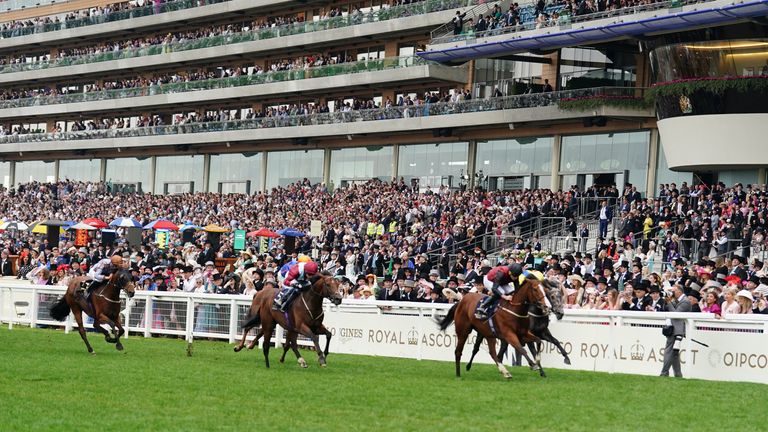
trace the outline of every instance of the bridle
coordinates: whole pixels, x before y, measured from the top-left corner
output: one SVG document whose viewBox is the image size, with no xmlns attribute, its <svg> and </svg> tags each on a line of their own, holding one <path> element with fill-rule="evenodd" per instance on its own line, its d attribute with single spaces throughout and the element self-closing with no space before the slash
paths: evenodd
<svg viewBox="0 0 768 432">
<path fill-rule="evenodd" d="M 325 276 L 320 276 L 321 279 L 317 280 L 308 291 L 310 293 L 315 296 L 319 297 L 322 299 L 328 297 L 323 293 L 324 289 L 321 289 L 319 293 L 315 291 L 315 284 L 326 284 Z M 300 297 L 305 308 L 310 317 L 310 319 L 314 321 L 318 319 L 324 315 L 324 311 L 321 307 L 321 311 L 316 317 L 312 312 L 303 295 L 300 296 Z"/>
<path fill-rule="evenodd" d="M 124 289 L 125 285 L 126 284 L 118 282 L 122 279 L 122 275 L 120 273 L 116 273 L 114 277 L 118 280 L 114 282 L 111 277 L 107 283 L 98 289 L 94 294 L 95 296 L 100 297 L 110 303 L 115 304 L 121 304 L 119 297 L 119 292 Z M 110 298 L 103 294 L 104 290 L 111 285 L 114 285 L 118 290 L 118 299 L 114 300 Z"/>
</svg>

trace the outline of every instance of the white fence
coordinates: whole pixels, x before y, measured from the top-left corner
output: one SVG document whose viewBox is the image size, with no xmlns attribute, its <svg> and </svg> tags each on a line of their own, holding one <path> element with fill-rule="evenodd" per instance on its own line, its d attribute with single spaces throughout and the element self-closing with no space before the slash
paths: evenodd
<svg viewBox="0 0 768 432">
<path fill-rule="evenodd" d="M 550 328 L 569 354 L 572 364 L 568 367 L 552 345 L 546 344 L 542 360 L 543 366 L 567 369 L 650 375 L 658 375 L 662 366 L 665 337 L 660 334 L 666 318 L 681 318 L 687 321 L 687 334 L 681 355 L 684 377 L 717 380 L 768 383 L 768 316 L 744 315 L 725 320 L 706 314 L 635 313 L 629 312 L 572 310 L 560 321 L 552 321 Z M 325 323 L 334 335 L 331 352 L 453 361 L 456 337 L 452 326 L 445 333 L 438 330 L 433 318 L 443 316 L 450 305 L 425 303 L 345 301 L 338 307 L 327 304 Z M 241 336 L 240 328 L 246 317 L 251 300 L 244 296 L 139 291 L 130 303 L 123 302 L 124 324 L 132 334 L 142 334 L 147 337 L 154 334 L 177 335 L 190 341 L 194 338 L 214 338 L 233 342 Z M 47 307 L 63 293 L 63 288 L 3 283 L 0 287 L 0 320 L 8 325 L 56 326 L 71 332 L 74 322 L 72 316 L 63 324 L 50 318 Z M 484 364 L 490 362 L 486 344 L 476 360 Z M 463 360 L 467 361 L 475 339 L 473 334 L 465 348 Z M 282 330 L 277 330 L 272 340 L 282 339 Z M 446 365 L 446 374 L 453 374 L 453 366 Z M 310 345 L 309 340 L 303 339 L 299 343 Z M 95 343 L 101 336 L 92 335 Z"/>
</svg>

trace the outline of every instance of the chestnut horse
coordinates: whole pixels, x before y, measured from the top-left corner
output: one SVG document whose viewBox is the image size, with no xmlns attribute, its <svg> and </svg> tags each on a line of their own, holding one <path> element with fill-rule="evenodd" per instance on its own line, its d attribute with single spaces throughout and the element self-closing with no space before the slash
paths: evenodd
<svg viewBox="0 0 768 432">
<path fill-rule="evenodd" d="M 460 364 L 464 346 L 468 337 L 473 330 L 477 330 L 480 336 L 488 340 L 490 355 L 499 370 L 505 378 L 512 378 L 511 374 L 498 359 L 496 348 L 496 337 L 500 338 L 511 345 L 531 363 L 532 361 L 524 349 L 521 342 L 529 335 L 528 307 L 535 304 L 540 306 L 544 311 L 548 311 L 543 292 L 539 287 L 539 281 L 533 275 L 524 280 L 520 286 L 512 295 L 512 301 L 500 300 L 496 313 L 489 320 L 478 320 L 474 315 L 478 304 L 485 296 L 478 293 L 470 293 L 463 296 L 462 300 L 451 308 L 446 317 L 438 324 L 443 331 L 454 321 L 458 340 L 455 352 L 455 368 L 456 376 L 460 377 Z"/>
<path fill-rule="evenodd" d="M 328 273 L 324 272 L 310 278 L 311 287 L 294 299 L 286 314 L 272 309 L 272 304 L 279 290 L 275 288 L 266 288 L 257 293 L 252 302 L 248 317 L 243 327 L 243 337 L 239 344 L 233 350 L 238 353 L 244 346 L 248 332 L 260 324 L 261 328 L 254 340 L 249 344 L 248 349 L 254 348 L 257 344 L 259 339 L 264 335 L 263 349 L 266 367 L 269 368 L 269 352 L 271 335 L 277 323 L 287 330 L 283 353 L 280 362 L 284 362 L 288 349 L 292 349 L 296 356 L 298 363 L 305 369 L 308 365 L 298 350 L 297 339 L 298 334 L 304 335 L 313 341 L 318 357 L 319 364 L 325 367 L 331 338 L 331 333 L 323 324 L 324 313 L 323 308 L 323 299 L 328 297 L 336 306 L 341 303 L 342 298 L 338 288 L 339 282 Z M 324 350 L 319 349 L 319 334 L 326 335 L 326 345 Z"/>
<path fill-rule="evenodd" d="M 94 319 L 93 328 L 104 334 L 106 342 L 115 344 L 117 350 L 122 351 L 123 346 L 119 339 L 125 332 L 121 323 L 120 310 L 121 306 L 120 297 L 120 291 L 125 290 L 129 298 L 133 297 L 135 289 L 131 273 L 127 270 L 121 270 L 113 273 L 103 285 L 93 290 L 90 303 L 83 309 L 75 297 L 80 286 L 87 278 L 83 277 L 73 278 L 69 283 L 66 293 L 55 303 L 49 307 L 50 316 L 59 321 L 64 321 L 71 310 L 78 325 L 78 331 L 89 352 L 93 355 L 94 351 L 87 339 L 82 317 L 83 312 Z M 101 324 L 106 324 L 111 327 L 111 331 L 107 331 Z"/>
<path fill-rule="evenodd" d="M 536 362 L 535 364 L 529 364 L 533 370 L 538 369 L 541 377 L 546 377 L 545 372 L 540 363 L 542 346 L 542 341 L 546 341 L 552 343 L 559 351 L 564 358 L 564 363 L 570 365 L 571 362 L 567 353 L 558 339 L 553 336 L 548 327 L 550 317 L 537 305 L 530 305 L 528 312 L 530 323 L 530 334 L 525 340 L 527 346 Z M 545 279 L 539 284 L 545 290 L 545 294 L 552 304 L 552 311 L 559 321 L 564 315 L 563 308 L 563 291 L 558 282 Z M 470 360 L 466 366 L 467 371 L 470 370 L 475 356 L 478 352 L 481 344 L 484 338 L 481 334 L 477 336 Z M 508 344 L 502 340 L 498 354 L 499 360 L 503 359 L 507 351 Z"/>
</svg>

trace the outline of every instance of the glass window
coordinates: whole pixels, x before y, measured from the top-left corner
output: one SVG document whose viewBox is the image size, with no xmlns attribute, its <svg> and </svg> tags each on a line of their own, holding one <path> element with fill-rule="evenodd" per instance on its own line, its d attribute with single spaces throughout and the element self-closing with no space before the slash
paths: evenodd
<svg viewBox="0 0 768 432">
<path fill-rule="evenodd" d="M 136 190 L 148 192 L 152 189 L 151 180 L 151 157 L 145 157 L 143 158 L 126 158 L 108 159 L 106 162 L 106 180 L 108 184 L 119 189 Z M 127 189 L 121 186 L 126 185 Z"/>
<path fill-rule="evenodd" d="M 59 180 L 85 181 L 92 182 L 100 181 L 100 171 L 101 159 L 80 159 L 76 160 L 59 160 Z"/>
<path fill-rule="evenodd" d="M 659 146 L 659 153 L 657 165 L 656 189 L 653 193 L 658 194 L 658 184 L 668 184 L 673 183 L 680 185 L 686 181 L 689 185 L 693 184 L 693 174 L 690 172 L 677 172 L 669 169 L 665 154 L 660 141 Z"/>
<path fill-rule="evenodd" d="M 262 164 L 262 153 L 234 153 L 228 154 L 212 155 L 210 163 L 209 192 L 234 193 L 253 193 L 261 190 Z"/>
<path fill-rule="evenodd" d="M 561 173 L 591 174 L 608 173 L 622 173 L 626 170 L 630 172 L 628 182 L 633 184 L 639 192 L 645 192 L 647 175 L 648 156 L 650 137 L 650 131 L 641 131 L 637 132 L 626 132 L 590 135 L 566 136 L 562 137 L 561 162 Z"/>
<path fill-rule="evenodd" d="M 468 142 L 455 142 L 453 143 L 444 143 L 417 145 L 403 145 L 399 146 L 398 170 L 398 177 L 403 177 L 407 183 L 417 178 L 421 188 L 430 187 L 438 187 L 444 184 L 454 188 L 459 187 L 459 179 L 462 172 L 466 173 L 467 165 Z"/>
<path fill-rule="evenodd" d="M 324 157 L 324 150 L 297 150 L 295 151 L 270 152 L 267 155 L 267 174 L 266 189 L 271 189 L 278 186 L 285 186 L 300 181 L 306 178 L 313 184 L 321 183 L 323 179 Z"/>
<path fill-rule="evenodd" d="M 495 140 L 477 143 L 476 170 L 483 170 L 485 175 L 494 176 L 503 176 L 511 174 L 528 175 L 532 173 L 549 173 L 551 165 L 551 154 L 553 141 L 553 137 L 544 137 L 540 138 L 530 138 Z"/>
<path fill-rule="evenodd" d="M 375 177 L 387 182 L 392 178 L 393 168 L 393 149 L 390 145 L 386 147 L 378 146 L 336 149 L 332 150 L 331 157 L 330 174 L 331 188 L 343 187 L 352 182 L 369 180 Z"/>
<path fill-rule="evenodd" d="M 731 187 L 740 182 L 744 187 L 751 184 L 756 184 L 758 179 L 758 174 L 757 169 L 750 169 L 748 170 L 723 170 L 718 173 L 718 181 L 724 183 L 727 187 Z"/>
<path fill-rule="evenodd" d="M 36 181 L 39 182 L 46 182 L 50 183 L 55 182 L 55 161 L 21 161 L 16 163 L 15 174 L 15 182 L 16 186 L 22 184 Z"/>
<path fill-rule="evenodd" d="M 156 163 L 155 186 L 154 192 L 157 194 L 172 194 L 198 192 L 203 190 L 204 158 L 202 155 L 185 155 L 181 156 L 164 156 L 156 158 Z"/>
</svg>

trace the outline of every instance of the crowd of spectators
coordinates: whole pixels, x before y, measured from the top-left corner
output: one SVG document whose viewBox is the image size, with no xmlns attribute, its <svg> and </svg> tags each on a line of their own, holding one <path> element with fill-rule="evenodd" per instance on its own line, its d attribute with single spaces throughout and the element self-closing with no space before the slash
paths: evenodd
<svg viewBox="0 0 768 432">
<path fill-rule="evenodd" d="M 94 216 L 108 221 L 118 216 L 133 217 L 144 223 L 160 217 L 200 225 L 212 223 L 235 229 L 278 228 L 293 227 L 306 233 L 312 220 L 322 221 L 322 235 L 301 237 L 291 252 L 279 239 L 263 250 L 256 238 L 242 251 L 235 251 L 227 235 L 217 246 L 202 231 L 186 242 L 175 232 L 167 248 L 159 249 L 150 231 L 144 231 L 142 245 L 129 245 L 122 240 L 103 246 L 96 237 L 87 246 L 77 247 L 67 238 L 58 245 L 48 245 L 45 240 L 22 232 L 4 232 L 3 262 L 11 255 L 20 255 L 19 276 L 44 284 L 65 284 L 71 276 L 84 273 L 95 261 L 118 252 L 129 259 L 140 289 L 252 294 L 281 278 L 281 270 L 301 253 L 312 255 L 323 270 L 338 276 L 347 299 L 455 302 L 467 291 L 483 291 L 482 277 L 494 266 L 515 261 L 539 270 L 562 285 L 566 308 L 647 311 L 664 311 L 664 301 L 678 285 L 692 301 L 695 311 L 712 312 L 720 316 L 738 313 L 767 313 L 768 278 L 764 237 L 743 239 L 731 255 L 704 254 L 685 258 L 679 255 L 667 261 L 664 254 L 675 247 L 665 242 L 656 246 L 654 238 L 668 238 L 670 230 L 686 230 L 690 223 L 698 229 L 713 221 L 721 229 L 732 222 L 761 234 L 765 230 L 768 199 L 765 187 L 714 185 L 706 188 L 661 184 L 657 198 L 641 199 L 630 185 L 620 194 L 615 188 L 560 191 L 540 190 L 510 191 L 452 190 L 416 190 L 401 180 L 389 183 L 374 181 L 332 191 L 305 181 L 253 195 L 226 195 L 206 193 L 167 195 L 111 192 L 109 183 L 62 182 L 54 184 L 31 183 L 1 193 L 0 212 L 7 219 L 29 221 L 42 219 L 79 220 Z M 523 229 L 514 248 L 489 255 L 482 237 L 511 233 L 540 215 L 559 216 L 573 224 L 581 198 L 597 198 L 608 203 L 616 203 L 621 218 L 644 212 L 654 221 L 643 235 L 626 238 L 589 238 L 587 252 L 569 250 L 559 254 L 545 251 L 530 231 Z M 219 276 L 214 264 L 216 258 L 234 258 Z"/>
</svg>

